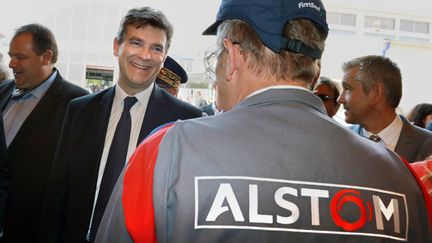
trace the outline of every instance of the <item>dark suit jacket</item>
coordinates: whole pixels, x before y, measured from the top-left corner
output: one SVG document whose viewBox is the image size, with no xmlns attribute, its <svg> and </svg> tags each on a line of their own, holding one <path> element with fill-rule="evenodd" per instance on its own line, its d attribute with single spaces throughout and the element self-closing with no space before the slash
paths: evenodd
<svg viewBox="0 0 432 243">
<path fill-rule="evenodd" d="M 10 190 L 4 225 L 4 236 L 2 242 L 33 242 L 37 234 L 44 194 L 52 166 L 63 119 L 69 101 L 77 97 L 87 94 L 87 91 L 64 80 L 58 72 L 55 80 L 25 121 L 7 149 L 7 161 L 10 167 L 11 177 Z M 8 101 L 15 84 L 13 80 L 10 80 L 0 83 L 0 107 L 4 107 Z"/>
<path fill-rule="evenodd" d="M 62 132 L 62 136 L 51 180 L 41 226 L 41 237 L 40 242 L 83 242 L 87 233 L 93 206 L 100 162 L 103 150 L 115 89 L 113 87 L 99 93 L 74 100 L 70 103 Z M 172 96 L 155 85 L 149 100 L 139 137 L 139 141 L 143 140 L 152 130 L 163 124 L 181 119 L 186 119 L 198 117 L 202 114 L 200 110 Z"/>
<path fill-rule="evenodd" d="M 10 180 L 10 171 L 8 165 L 7 167 L 6 158 L 6 148 L 5 135 L 3 125 L 2 113 L 0 111 L 0 223 L 1 231 L 3 228 L 3 224 L 6 206 L 7 202 L 8 192 Z"/>
<path fill-rule="evenodd" d="M 399 139 L 395 148 L 395 152 L 411 163 L 414 162 L 423 160 L 432 154 L 432 132 L 422 128 L 412 125 L 404 116 L 400 116 L 403 122 L 403 125 Z M 362 126 L 359 125 L 355 125 L 350 128 L 362 137 L 363 135 Z"/>
</svg>

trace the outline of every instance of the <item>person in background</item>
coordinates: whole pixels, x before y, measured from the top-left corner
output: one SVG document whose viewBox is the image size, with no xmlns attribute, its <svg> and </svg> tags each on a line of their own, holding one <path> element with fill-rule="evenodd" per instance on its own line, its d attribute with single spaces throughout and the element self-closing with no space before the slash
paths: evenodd
<svg viewBox="0 0 432 243">
<path fill-rule="evenodd" d="M 16 31 L 10 43 L 9 50 L 10 61 L 9 66 L 13 71 L 15 79 L 3 81 L 0 85 L 0 109 L 2 109 L 7 149 L 7 162 L 10 167 L 11 179 L 8 200 L 5 217 L 3 242 L 33 242 L 37 237 L 38 228 L 43 200 L 45 194 L 49 176 L 52 167 L 59 136 L 61 131 L 61 126 L 69 100 L 88 94 L 86 90 L 63 79 L 55 65 L 58 58 L 58 47 L 54 36 L 49 29 L 39 24 L 29 24 L 19 27 Z M 5 193 L 1 193 L 2 197 L 6 197 Z"/>
<path fill-rule="evenodd" d="M 319 97 L 322 101 L 326 109 L 327 113 L 329 117 L 333 117 L 337 112 L 340 106 L 341 105 L 337 102 L 338 96 L 339 98 L 340 93 L 338 85 L 335 81 L 333 81 L 326 77 L 320 77 L 320 78 L 315 87 L 313 93 Z"/>
<path fill-rule="evenodd" d="M 162 12 L 148 7 L 130 9 L 122 20 L 117 35 L 114 40 L 114 55 L 118 58 L 119 75 L 115 86 L 91 95 L 74 100 L 70 103 L 63 127 L 52 174 L 50 180 L 40 228 L 41 232 L 40 242 L 46 243 L 55 242 L 93 242 L 102 216 L 114 185 L 121 170 L 142 140 L 152 131 L 161 125 L 181 119 L 187 119 L 202 116 L 200 110 L 172 96 L 154 84 L 166 58 L 171 43 L 173 28 L 171 24 Z"/>
<path fill-rule="evenodd" d="M 4 62 L 3 54 L 1 52 L 0 54 L 0 83 L 5 80 L 9 79 L 10 78 L 9 71 L 7 67 Z"/>
<path fill-rule="evenodd" d="M 156 83 L 159 87 L 163 89 L 175 97 L 179 96 L 178 95 L 179 89 L 179 85 L 187 82 L 188 76 L 185 70 L 173 59 L 168 55 L 165 60 L 164 65 L 158 75 L 156 79 Z"/>
<path fill-rule="evenodd" d="M 207 101 L 203 98 L 201 91 L 197 90 L 199 91 L 196 91 L 193 98 L 192 99 L 192 103 L 194 106 L 200 108 L 198 107 L 202 107 L 206 105 L 207 105 Z"/>
<path fill-rule="evenodd" d="M 432 131 L 432 122 L 430 122 L 426 125 L 425 129 L 431 131 Z"/>
<path fill-rule="evenodd" d="M 412 124 L 422 128 L 432 127 L 432 104 L 424 103 L 415 106 L 410 112 L 407 116 L 407 118 Z M 427 129 L 431 130 L 432 132 L 432 129 Z"/>
<path fill-rule="evenodd" d="M 219 108 L 218 103 L 221 101 L 218 101 L 217 88 L 217 84 L 213 84 L 213 89 L 215 93 L 215 100 L 212 102 L 204 106 L 200 107 L 200 108 L 204 115 L 209 116 L 210 116 L 222 113 L 223 111 Z"/>
<path fill-rule="evenodd" d="M 154 133 L 139 147 L 118 181 L 99 229 L 96 242 L 150 242 L 169 243 L 204 242 L 208 243 L 261 242 L 387 242 L 398 240 L 415 243 L 432 242 L 432 228 L 422 190 L 407 167 L 395 153 L 355 134 L 328 117 L 321 100 L 310 91 L 320 74 L 320 61 L 328 31 L 325 9 L 321 1 L 237 0 L 223 0 L 215 22 L 203 34 L 217 34 L 216 65 L 215 69 L 219 103 L 224 112 L 219 115 L 178 122 L 164 127 Z"/>
<path fill-rule="evenodd" d="M 371 55 L 353 59 L 343 64 L 344 77 L 342 82 L 343 90 L 337 101 L 344 106 L 345 112 L 345 122 L 352 124 L 357 124 L 350 128 L 360 135 L 371 139 L 385 146 L 394 151 L 409 162 L 413 162 L 423 160 L 432 153 L 432 132 L 420 128 L 411 124 L 405 117 L 397 115 L 396 111 L 402 96 L 402 79 L 399 67 L 388 58 L 380 56 L 375 56 Z"/>
</svg>

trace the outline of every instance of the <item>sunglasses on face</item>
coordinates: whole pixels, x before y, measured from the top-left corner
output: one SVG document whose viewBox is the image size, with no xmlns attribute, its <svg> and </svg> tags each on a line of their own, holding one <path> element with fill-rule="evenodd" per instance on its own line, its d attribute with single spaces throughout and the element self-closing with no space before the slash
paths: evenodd
<svg viewBox="0 0 432 243">
<path fill-rule="evenodd" d="M 322 94 L 316 94 L 323 102 L 333 100 L 333 98 L 331 96 Z"/>
</svg>

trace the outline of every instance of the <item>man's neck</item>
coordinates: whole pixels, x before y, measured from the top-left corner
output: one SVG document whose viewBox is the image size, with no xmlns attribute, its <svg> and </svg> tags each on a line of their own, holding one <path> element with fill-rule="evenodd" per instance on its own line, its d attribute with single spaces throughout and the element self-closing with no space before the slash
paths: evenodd
<svg viewBox="0 0 432 243">
<path fill-rule="evenodd" d="M 119 85 L 124 92 L 130 96 L 133 96 L 137 94 L 142 92 L 142 91 L 146 90 L 150 87 L 152 87 L 153 82 L 151 82 L 145 85 L 138 85 L 135 87 L 128 85 L 127 85 L 122 82 L 119 82 L 118 80 L 117 85 Z"/>
<path fill-rule="evenodd" d="M 371 116 L 370 122 L 363 124 L 364 129 L 374 134 L 377 134 L 390 125 L 394 120 L 397 114 L 393 110 L 392 112 L 388 112 L 380 113 L 379 115 L 372 117 Z"/>
</svg>

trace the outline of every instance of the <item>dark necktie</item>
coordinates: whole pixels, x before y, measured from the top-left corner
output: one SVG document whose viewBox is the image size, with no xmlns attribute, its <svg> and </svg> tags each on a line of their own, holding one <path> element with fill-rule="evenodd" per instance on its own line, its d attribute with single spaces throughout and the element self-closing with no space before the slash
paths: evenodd
<svg viewBox="0 0 432 243">
<path fill-rule="evenodd" d="M 369 139 L 377 143 L 379 143 L 383 140 L 377 135 L 376 135 L 372 134 L 374 135 L 369 136 Z"/>
<path fill-rule="evenodd" d="M 124 100 L 124 107 L 119 121 L 117 125 L 109 152 L 101 183 L 100 186 L 95 209 L 93 214 L 93 218 L 90 233 L 91 231 L 90 237 L 92 243 L 95 238 L 99 224 L 101 220 L 112 191 L 119 176 L 125 164 L 126 160 L 130 136 L 131 122 L 130 109 L 138 100 L 134 97 L 126 97 Z"/>
<path fill-rule="evenodd" d="M 11 95 L 11 99 L 13 100 L 17 100 L 23 97 L 27 94 L 31 92 L 35 88 L 31 89 L 21 89 L 15 88 L 12 93 Z M 36 89 L 39 85 L 35 87 Z"/>
</svg>

